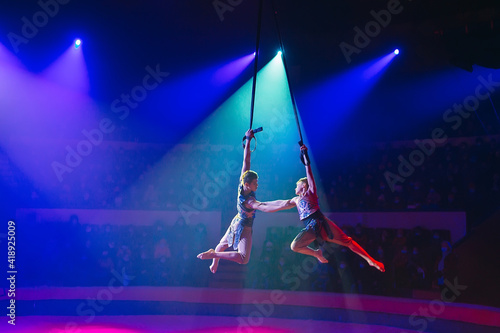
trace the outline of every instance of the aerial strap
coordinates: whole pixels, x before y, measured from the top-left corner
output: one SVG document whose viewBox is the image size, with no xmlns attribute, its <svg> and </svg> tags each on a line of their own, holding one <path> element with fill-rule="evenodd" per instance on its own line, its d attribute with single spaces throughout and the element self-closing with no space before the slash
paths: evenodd
<svg viewBox="0 0 500 333">
<path fill-rule="evenodd" d="M 251 129 L 253 125 L 253 120 L 255 101 L 256 85 L 258 70 L 258 61 L 259 53 L 260 39 L 262 20 L 263 4 L 263 0 L 260 0 L 259 4 L 258 17 L 257 35 L 256 40 L 256 47 L 254 63 L 254 71 L 252 87 L 251 103 L 250 118 L 250 124 L 249 128 Z M 254 133 L 262 131 L 262 126 L 253 131 Z M 243 147 L 245 146 L 244 142 L 246 139 L 245 135 L 243 138 Z M 256 150 L 256 144 L 255 147 L 252 151 Z"/>
<path fill-rule="evenodd" d="M 260 39 L 262 20 L 263 4 L 263 0 L 260 0 L 258 15 L 258 24 L 257 31 L 256 46 L 254 64 L 254 71 L 252 89 L 251 103 L 250 118 L 250 126 L 249 128 L 251 129 L 253 125 L 253 119 L 255 100 L 256 85 L 258 69 L 258 63 L 259 51 Z"/>
</svg>

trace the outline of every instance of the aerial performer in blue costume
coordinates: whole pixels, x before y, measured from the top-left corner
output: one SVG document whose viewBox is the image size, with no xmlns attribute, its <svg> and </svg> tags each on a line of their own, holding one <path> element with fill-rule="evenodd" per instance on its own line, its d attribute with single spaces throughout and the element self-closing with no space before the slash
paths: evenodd
<svg viewBox="0 0 500 333">
<path fill-rule="evenodd" d="M 198 254 L 198 259 L 212 259 L 212 263 L 210 269 L 213 274 L 217 271 L 219 260 L 222 259 L 233 261 L 243 265 L 249 262 L 252 244 L 252 229 L 256 210 L 267 212 L 274 212 L 293 207 L 289 200 L 278 200 L 266 202 L 260 202 L 256 200 L 255 192 L 258 190 L 258 174 L 254 171 L 250 170 L 250 162 L 251 158 L 250 143 L 251 139 L 254 138 L 254 131 L 250 129 L 245 133 L 246 140 L 243 157 L 243 162 L 237 194 L 237 212 L 226 232 L 219 242 L 215 249 L 209 249 L 208 251 Z M 234 251 L 224 251 L 230 247 L 233 247 Z"/>
</svg>

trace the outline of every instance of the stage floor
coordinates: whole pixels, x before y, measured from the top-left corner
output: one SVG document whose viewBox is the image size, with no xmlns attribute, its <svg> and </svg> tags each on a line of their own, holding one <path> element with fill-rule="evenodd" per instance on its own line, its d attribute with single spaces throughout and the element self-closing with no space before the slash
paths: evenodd
<svg viewBox="0 0 500 333">
<path fill-rule="evenodd" d="M 151 333 L 168 332 L 231 333 L 284 333 L 299 332 L 304 333 L 331 332 L 342 333 L 346 332 L 353 333 L 402 333 L 401 328 L 373 325 L 312 320 L 303 320 L 272 318 L 266 318 L 261 321 L 255 321 L 254 326 L 239 322 L 237 318 L 224 316 L 179 316 L 157 315 L 144 315 L 142 316 L 97 316 L 89 323 L 85 323 L 81 317 L 41 316 L 17 317 L 15 326 L 9 325 L 5 326 L 7 319 L 3 318 L 2 332 L 30 333 Z M 419 332 L 406 330 L 403 332 L 412 333 Z"/>
<path fill-rule="evenodd" d="M 120 287 L 109 285 L 97 287 L 53 288 L 49 287 L 31 288 L 20 288 L 16 291 L 15 308 L 15 326 L 9 324 L 10 317 L 6 316 L 11 299 L 0 297 L 0 308 L 4 309 L 4 315 L 0 316 L 0 332 L 33 333 L 136 333 L 159 332 L 207 332 L 256 333 L 313 332 L 406 333 L 426 332 L 431 333 L 500 333 L 500 309 L 456 303 L 438 299 L 422 300 L 361 295 L 273 290 L 229 289 L 179 287 Z"/>
</svg>

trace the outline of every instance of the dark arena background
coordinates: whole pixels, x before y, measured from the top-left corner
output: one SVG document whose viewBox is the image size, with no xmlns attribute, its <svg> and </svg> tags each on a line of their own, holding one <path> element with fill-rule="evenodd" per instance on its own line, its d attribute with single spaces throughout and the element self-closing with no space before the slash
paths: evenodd
<svg viewBox="0 0 500 333">
<path fill-rule="evenodd" d="M 463 332 L 500 332 L 500 3 L 495 0 L 386 0 L 382 1 L 274 0 L 98 0 L 2 0 L 0 9 L 0 332 L 46 333 L 235 332 L 247 333 L 294 332 Z M 236 213 L 236 197 L 243 157 L 242 138 L 249 127 L 253 109 L 252 128 L 264 127 L 252 142 L 251 168 L 259 173 L 258 201 L 293 198 L 297 180 L 306 174 L 299 157 L 299 128 L 309 152 L 322 211 L 377 260 L 384 263 L 386 271 L 381 273 L 347 248 L 332 243 L 322 246 L 328 264 L 292 251 L 289 244 L 303 227 L 295 208 L 274 213 L 256 212 L 251 259 L 247 265 L 222 260 L 215 275 L 209 270 L 210 260 L 199 260 L 196 255 L 216 246 Z"/>
</svg>

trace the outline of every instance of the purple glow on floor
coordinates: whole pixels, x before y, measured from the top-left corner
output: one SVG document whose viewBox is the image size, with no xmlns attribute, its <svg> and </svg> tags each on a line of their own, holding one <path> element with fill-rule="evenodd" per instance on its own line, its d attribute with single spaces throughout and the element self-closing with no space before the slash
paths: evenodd
<svg viewBox="0 0 500 333">
<path fill-rule="evenodd" d="M 191 316 L 181 315 L 177 316 L 165 315 L 160 316 L 148 315 L 141 316 L 96 316 L 92 323 L 85 323 L 82 317 L 45 316 L 19 317 L 15 326 L 5 324 L 1 332 L 30 333 L 67 333 L 71 332 L 88 333 L 158 333 L 162 332 L 197 333 L 311 333 L 317 332 L 384 333 L 399 333 L 403 331 L 401 328 L 385 326 L 312 320 L 265 318 L 265 324 L 257 320 L 251 323 L 242 321 L 235 317 L 219 316 Z M 417 330 L 403 330 L 407 333 L 417 333 Z"/>
</svg>

